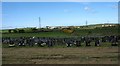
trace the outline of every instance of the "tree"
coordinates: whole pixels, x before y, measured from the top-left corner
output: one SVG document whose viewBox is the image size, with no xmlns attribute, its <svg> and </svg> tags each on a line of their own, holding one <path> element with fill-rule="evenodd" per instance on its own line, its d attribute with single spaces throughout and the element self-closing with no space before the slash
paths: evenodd
<svg viewBox="0 0 120 66">
<path fill-rule="evenodd" d="M 19 33 L 25 33 L 25 30 L 21 29 L 20 31 L 19 29 Z"/>
<path fill-rule="evenodd" d="M 15 29 L 12 31 L 15 33 L 17 33 L 17 30 Z"/>
<path fill-rule="evenodd" d="M 9 28 L 8 32 L 11 33 L 11 30 Z"/>
<path fill-rule="evenodd" d="M 33 28 L 32 27 L 32 32 L 37 32 L 38 30 L 39 29 Z"/>
</svg>

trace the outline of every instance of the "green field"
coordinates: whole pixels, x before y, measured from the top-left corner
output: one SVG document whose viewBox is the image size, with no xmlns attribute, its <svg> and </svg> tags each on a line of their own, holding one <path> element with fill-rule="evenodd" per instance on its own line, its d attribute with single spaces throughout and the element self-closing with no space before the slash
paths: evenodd
<svg viewBox="0 0 120 66">
<path fill-rule="evenodd" d="M 6 44 L 2 45 L 2 63 L 5 64 L 118 64 L 118 46 L 114 47 L 110 45 L 112 44 L 108 42 L 103 42 L 100 47 L 96 47 L 94 46 L 94 42 L 91 43 L 92 46 L 88 47 L 85 46 L 85 42 L 84 44 L 83 42 L 81 47 L 71 46 L 73 47 L 66 47 L 64 43 L 64 45 L 58 45 L 51 47 L 50 48 L 46 46 L 44 47 L 40 47 L 36 46 L 32 47 L 27 46 L 25 47 L 18 47 L 20 46 L 12 47 L 11 48 Z M 2 30 L 5 32 L 2 32 L 2 37 L 20 37 L 22 36 L 27 37 L 31 36 L 40 37 L 58 37 L 56 38 L 65 37 L 72 37 L 89 36 L 103 36 L 116 35 L 120 35 L 119 32 L 118 34 L 119 28 L 117 27 L 112 27 L 100 28 L 102 27 L 96 28 L 91 28 L 87 27 L 84 29 L 85 28 L 79 29 L 74 29 L 74 32 L 72 33 L 67 33 L 63 32 L 60 30 L 54 30 L 50 32 L 46 32 L 32 33 L 7 33 L 7 30 Z"/>
<path fill-rule="evenodd" d="M 19 37 L 23 36 L 26 37 L 30 36 L 43 37 L 68 37 L 81 36 L 104 36 L 115 35 L 119 35 L 118 31 L 119 31 L 118 27 L 107 27 L 105 28 L 101 28 L 87 29 L 74 29 L 74 32 L 70 34 L 71 33 L 67 33 L 60 31 L 62 30 L 54 30 L 50 32 L 46 32 L 32 33 L 4 33 L 3 31 L 2 36 L 3 37 Z"/>
</svg>

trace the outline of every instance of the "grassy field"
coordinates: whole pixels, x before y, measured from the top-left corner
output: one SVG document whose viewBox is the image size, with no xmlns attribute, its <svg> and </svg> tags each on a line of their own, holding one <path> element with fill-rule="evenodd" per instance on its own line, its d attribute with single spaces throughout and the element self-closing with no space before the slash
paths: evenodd
<svg viewBox="0 0 120 66">
<path fill-rule="evenodd" d="M 52 47 L 54 48 L 48 48 L 34 47 L 28 48 L 30 47 L 26 48 L 22 47 L 23 48 L 4 48 L 2 49 L 3 53 L 2 60 L 3 64 L 117 64 L 118 62 L 118 47 L 80 47 L 76 48 L 78 47 L 62 48 L 58 48 Z"/>
<path fill-rule="evenodd" d="M 19 37 L 23 36 L 26 37 L 30 36 L 43 37 L 67 37 L 80 36 L 88 36 L 86 35 L 93 36 L 104 36 L 108 35 L 106 36 L 113 35 L 119 35 L 118 31 L 118 27 L 109 27 L 107 28 L 102 28 L 88 29 L 73 29 L 75 30 L 72 34 L 68 33 L 65 33 L 60 30 L 56 31 L 53 30 L 52 32 L 46 32 L 32 33 L 2 33 L 2 37 Z"/>
<path fill-rule="evenodd" d="M 65 46 L 55 46 L 50 48 L 46 47 L 37 47 L 39 46 L 29 47 L 13 47 L 11 48 L 7 46 L 9 45 L 3 45 L 2 48 L 2 63 L 5 64 L 117 64 L 118 62 L 118 47 L 113 47 L 112 48 L 111 43 L 101 43 L 103 44 L 99 47 L 95 47 L 93 42 L 91 45 L 93 46 L 87 47 L 86 47 L 84 43 L 82 43 L 82 47 L 78 47 L 72 46 L 74 47 L 69 47 L 69 48 L 64 45 Z M 62 32 L 62 31 L 45 32 L 33 33 L 2 33 L 2 37 L 20 37 L 22 36 L 27 37 L 31 36 L 42 37 L 66 37 L 83 36 L 99 36 L 116 35 L 120 35 L 118 32 L 118 27 L 107 27 L 109 28 L 105 28 L 85 29 L 75 29 L 75 32 L 71 34 Z"/>
<path fill-rule="evenodd" d="M 27 37 L 31 36 L 42 37 L 58 37 L 69 36 L 69 34 L 67 34 L 60 32 L 42 32 L 40 33 L 12 33 L 6 34 L 2 34 L 2 37 L 21 37 L 22 36 Z"/>
</svg>

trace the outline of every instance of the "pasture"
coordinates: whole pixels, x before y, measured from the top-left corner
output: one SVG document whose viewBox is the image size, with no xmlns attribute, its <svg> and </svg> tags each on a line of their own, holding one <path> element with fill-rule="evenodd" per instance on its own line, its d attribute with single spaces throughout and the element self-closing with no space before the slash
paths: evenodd
<svg viewBox="0 0 120 66">
<path fill-rule="evenodd" d="M 54 29 L 50 32 L 40 32 L 36 33 L 38 32 L 30 33 L 25 32 L 27 33 L 8 33 L 8 31 L 6 30 L 2 30 L 2 37 L 21 37 L 22 36 L 27 37 L 31 36 L 42 37 L 67 37 L 82 36 L 105 36 L 116 35 L 120 35 L 118 32 L 119 29 L 118 26 L 116 27 L 106 27 L 102 28 L 102 27 L 91 29 L 90 30 L 88 26 L 86 29 L 81 29 L 83 28 L 79 29 L 74 29 L 74 32 L 72 33 L 66 33 L 59 29 L 55 30 L 57 29 Z M 27 29 L 26 31 L 28 31 Z"/>
<path fill-rule="evenodd" d="M 116 46 L 117 47 L 110 46 L 110 44 L 105 45 L 99 46 L 101 47 L 96 47 L 92 45 L 93 46 L 87 47 L 83 45 L 80 47 L 73 47 L 75 46 L 71 47 L 60 46 L 48 47 L 40 47 L 36 46 L 32 47 L 11 47 L 11 48 L 7 46 L 3 46 L 2 52 L 3 50 L 2 57 L 2 63 L 5 64 L 117 64 L 118 62 L 118 47 Z"/>
<path fill-rule="evenodd" d="M 30 46 L 22 47 L 17 46 L 15 47 L 8 47 L 8 45 L 2 45 L 2 63 L 5 64 L 118 64 L 118 46 L 111 46 L 111 43 L 105 42 L 107 43 L 102 43 L 102 45 L 98 47 L 95 47 L 93 42 L 90 47 L 86 47 L 84 43 L 83 42 L 81 47 L 78 47 L 74 46 L 70 47 L 62 46 L 44 47 L 37 47 L 39 46 L 29 47 Z M 75 29 L 75 32 L 71 34 L 67 33 L 65 33 L 59 30 L 60 31 L 55 31 L 53 30 L 52 32 L 48 32 L 30 33 L 3 33 L 2 31 L 2 37 L 27 37 L 31 36 L 40 37 L 56 37 L 58 38 L 63 37 L 61 38 L 69 37 L 73 37 L 90 36 L 103 36 L 116 35 L 120 35 L 118 32 L 118 27 L 107 27 L 109 28 L 104 28 L 86 29 Z"/>
</svg>

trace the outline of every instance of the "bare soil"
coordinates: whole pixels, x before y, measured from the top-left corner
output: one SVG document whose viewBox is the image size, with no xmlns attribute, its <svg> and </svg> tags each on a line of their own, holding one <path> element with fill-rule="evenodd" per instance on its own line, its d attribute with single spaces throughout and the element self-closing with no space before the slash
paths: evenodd
<svg viewBox="0 0 120 66">
<path fill-rule="evenodd" d="M 2 58 L 2 63 L 5 64 L 117 64 L 118 62 L 118 47 L 78 47 L 72 48 L 74 47 L 66 48 L 38 48 L 32 47 L 34 48 L 4 48 L 2 49 L 3 53 Z"/>
</svg>

